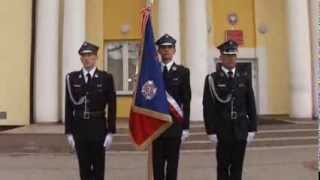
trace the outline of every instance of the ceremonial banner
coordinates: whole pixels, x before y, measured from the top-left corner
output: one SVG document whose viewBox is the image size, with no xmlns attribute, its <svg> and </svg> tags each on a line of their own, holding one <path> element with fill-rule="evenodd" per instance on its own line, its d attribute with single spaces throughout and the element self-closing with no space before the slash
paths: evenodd
<svg viewBox="0 0 320 180">
<path fill-rule="evenodd" d="M 129 127 L 131 136 L 134 143 L 139 149 L 144 149 L 148 145 L 170 126 L 172 122 L 169 110 L 169 105 L 167 99 L 166 92 L 161 69 L 161 65 L 159 61 L 155 45 L 150 13 L 152 8 L 148 7 L 143 10 L 142 30 L 143 34 L 143 45 L 141 55 L 137 84 L 129 119 Z"/>
</svg>

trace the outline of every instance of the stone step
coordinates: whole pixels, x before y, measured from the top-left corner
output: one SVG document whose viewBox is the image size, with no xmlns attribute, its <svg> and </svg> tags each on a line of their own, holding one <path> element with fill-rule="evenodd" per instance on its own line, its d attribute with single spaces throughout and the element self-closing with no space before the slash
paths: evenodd
<svg viewBox="0 0 320 180">
<path fill-rule="evenodd" d="M 285 147 L 296 146 L 317 145 L 317 138 L 311 138 L 309 139 L 295 139 L 279 141 L 269 140 L 268 141 L 254 142 L 253 144 L 249 145 L 249 148 L 257 148 L 262 147 L 266 148 L 271 147 L 282 147 L 287 146 Z M 213 147 L 215 146 L 208 141 L 206 142 L 200 142 L 202 143 L 197 142 L 187 143 L 183 145 L 182 146 L 182 150 L 209 150 L 215 148 Z M 135 147 L 131 145 L 125 144 L 114 144 L 112 150 L 115 151 L 136 151 Z"/>
<path fill-rule="evenodd" d="M 317 135 L 317 130 L 299 130 L 301 131 L 297 131 L 281 132 L 282 131 L 276 132 L 258 132 L 256 136 L 256 139 L 274 138 L 291 137 L 303 137 L 312 136 L 316 137 Z M 208 138 L 206 134 L 204 133 L 191 133 L 189 138 L 187 139 L 191 141 L 207 140 Z M 122 134 L 120 135 L 115 135 L 114 137 L 114 141 L 117 142 L 126 142 L 131 141 L 131 139 L 128 134 Z"/>
<path fill-rule="evenodd" d="M 63 128 L 59 126 L 52 129 L 59 129 L 59 131 L 53 131 L 50 133 L 43 133 L 36 131 L 32 133 L 34 131 L 27 131 L 23 133 L 19 131 L 3 132 L 0 135 L 0 153 L 67 153 L 71 151 L 69 146 L 67 145 L 65 136 L 60 129 Z M 248 146 L 250 148 L 259 148 L 280 147 L 289 146 L 287 147 L 300 146 L 314 146 L 318 144 L 317 136 L 318 138 L 317 124 L 311 120 L 306 123 L 302 123 L 296 124 L 292 123 L 263 125 L 259 126 L 259 130 L 256 137 L 255 142 Z M 186 143 L 182 145 L 182 150 L 209 150 L 213 148 L 213 146 L 209 141 L 204 128 L 203 123 L 199 122 L 191 123 L 190 136 Z M 137 152 L 131 141 L 128 133 L 128 129 L 124 123 L 118 130 L 118 132 L 114 137 L 114 141 L 112 149 L 113 152 L 124 151 L 128 151 Z M 36 128 L 42 128 L 41 126 Z"/>
<path fill-rule="evenodd" d="M 318 128 L 316 123 L 312 123 L 308 124 L 290 124 L 272 125 L 267 125 L 259 126 L 258 131 L 271 130 L 282 130 L 299 129 L 316 129 Z M 205 128 L 203 124 L 195 124 L 197 125 L 192 125 L 191 124 L 190 129 L 191 127 L 190 132 L 205 132 Z M 126 127 L 120 127 L 122 128 L 118 128 L 117 131 L 118 134 L 127 133 L 129 132 L 129 129 Z"/>
<path fill-rule="evenodd" d="M 29 134 L 25 135 L 16 135 L 12 134 L 8 135 L 4 134 L 5 135 L 0 135 L 0 153 L 20 152 L 23 153 L 65 153 L 70 151 L 70 149 L 66 142 L 64 135 L 58 134 L 40 134 L 33 135 Z M 273 137 L 257 138 L 256 141 L 249 147 L 265 147 L 286 146 L 309 145 L 317 145 L 317 136 L 313 134 L 296 137 Z M 199 140 L 190 138 L 182 147 L 183 150 L 204 150 L 213 148 L 213 146 L 206 137 Z M 115 139 L 112 149 L 114 151 L 136 151 L 130 140 L 122 142 Z"/>
</svg>

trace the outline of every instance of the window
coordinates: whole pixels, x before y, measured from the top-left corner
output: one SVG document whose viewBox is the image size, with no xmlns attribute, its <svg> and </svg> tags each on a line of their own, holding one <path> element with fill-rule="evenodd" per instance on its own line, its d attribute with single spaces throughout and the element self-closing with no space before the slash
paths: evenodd
<svg viewBox="0 0 320 180">
<path fill-rule="evenodd" d="M 136 66 L 138 59 L 140 47 L 140 43 L 135 41 L 131 41 L 121 42 L 107 42 L 106 47 L 105 55 L 106 55 L 105 69 L 113 75 L 116 89 L 117 90 L 117 94 L 121 94 L 125 95 L 132 94 L 134 86 L 134 78 L 136 71 Z"/>
</svg>

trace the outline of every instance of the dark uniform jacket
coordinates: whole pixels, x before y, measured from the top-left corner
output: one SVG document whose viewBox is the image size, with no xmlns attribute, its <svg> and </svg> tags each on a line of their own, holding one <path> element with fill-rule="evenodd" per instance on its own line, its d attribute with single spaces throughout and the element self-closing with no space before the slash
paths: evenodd
<svg viewBox="0 0 320 180">
<path fill-rule="evenodd" d="M 190 105 L 191 96 L 190 79 L 190 74 L 189 69 L 183 66 L 173 63 L 170 70 L 168 70 L 168 75 L 166 79 L 164 79 L 166 90 L 175 100 L 180 106 L 183 112 L 183 116 L 184 116 L 182 124 L 173 119 L 174 122 L 171 127 L 162 134 L 161 137 L 172 138 L 181 137 L 182 131 L 182 130 L 187 129 L 189 129 Z M 173 115 L 172 118 L 174 118 Z"/>
<path fill-rule="evenodd" d="M 207 134 L 217 134 L 218 139 L 227 141 L 236 139 L 237 140 L 246 140 L 248 133 L 252 131 L 257 131 L 257 118 L 256 113 L 255 100 L 251 81 L 247 74 L 240 72 L 236 70 L 235 75 L 233 81 L 230 81 L 225 73 L 220 69 L 215 73 L 207 75 L 205 82 L 203 98 L 203 113 L 205 124 Z M 215 88 L 218 95 L 223 99 L 227 99 L 228 94 L 232 94 L 233 110 L 236 114 L 232 119 L 231 116 L 231 108 L 232 102 L 225 103 L 225 104 L 218 101 L 214 94 L 210 92 L 208 76 L 211 76 L 214 80 Z"/>
<path fill-rule="evenodd" d="M 107 133 L 116 133 L 116 98 L 113 79 L 112 75 L 104 71 L 96 70 L 90 83 L 86 84 L 84 76 L 81 70 L 72 72 L 67 75 L 67 79 L 69 79 L 69 86 L 66 82 L 65 111 L 65 134 L 73 134 L 75 138 L 84 138 L 94 140 L 104 139 Z M 68 89 L 68 85 L 70 88 L 70 90 L 75 101 L 79 101 L 82 97 L 87 96 L 86 101 L 78 105 L 73 103 Z M 84 118 L 85 105 L 86 103 L 86 111 L 91 113 L 88 117 Z M 107 119 L 105 114 L 105 110 L 107 110 Z"/>
</svg>

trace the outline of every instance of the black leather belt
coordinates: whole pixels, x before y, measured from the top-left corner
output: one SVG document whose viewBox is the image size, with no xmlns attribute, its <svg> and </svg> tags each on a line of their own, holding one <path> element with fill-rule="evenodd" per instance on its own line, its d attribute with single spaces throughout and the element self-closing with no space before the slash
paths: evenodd
<svg viewBox="0 0 320 180">
<path fill-rule="evenodd" d="M 246 113 L 241 113 L 243 112 L 239 113 L 235 112 L 231 112 L 231 119 L 234 120 L 235 120 L 241 117 L 248 117 L 248 114 Z"/>
<path fill-rule="evenodd" d="M 104 118 L 105 116 L 105 111 L 96 111 L 90 112 L 78 111 L 74 111 L 74 117 L 76 118 L 87 119 L 91 119 Z"/>
</svg>

